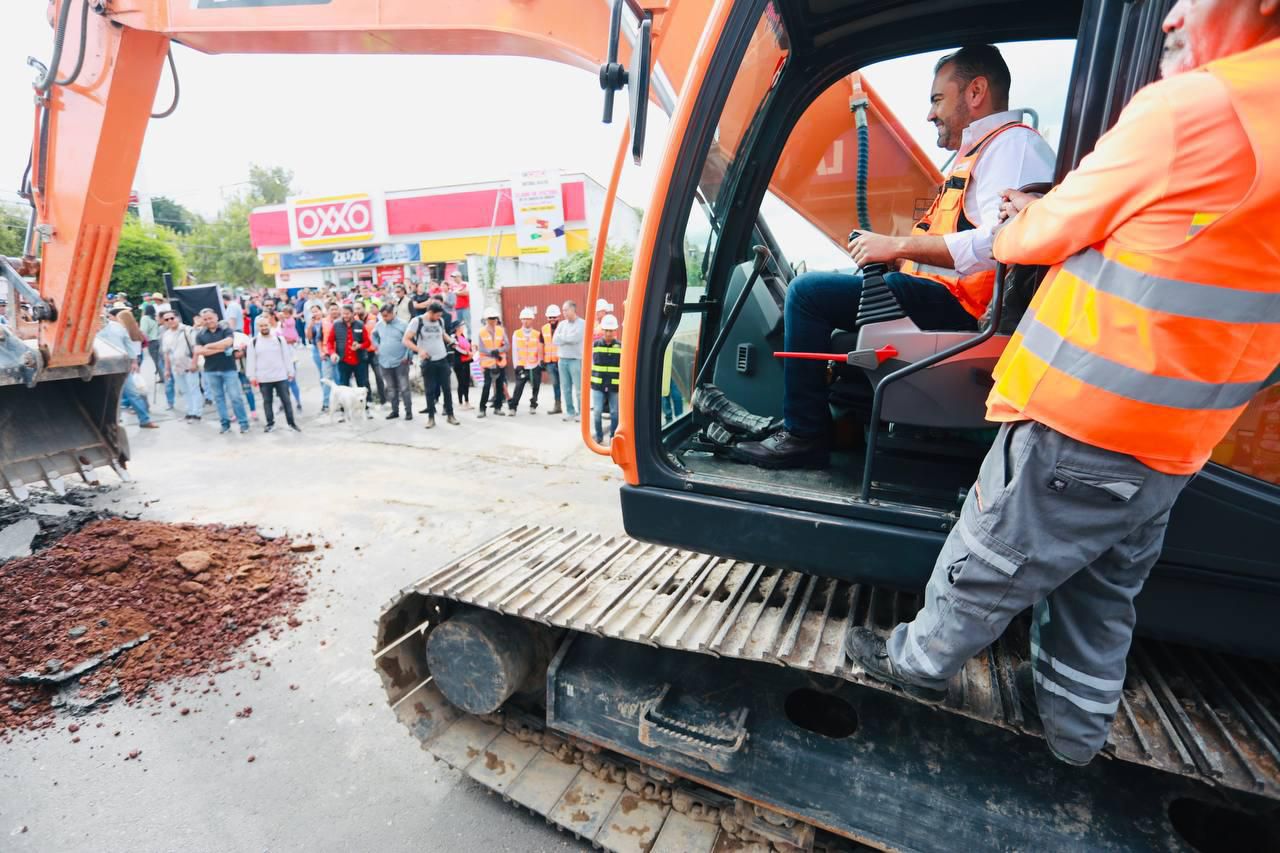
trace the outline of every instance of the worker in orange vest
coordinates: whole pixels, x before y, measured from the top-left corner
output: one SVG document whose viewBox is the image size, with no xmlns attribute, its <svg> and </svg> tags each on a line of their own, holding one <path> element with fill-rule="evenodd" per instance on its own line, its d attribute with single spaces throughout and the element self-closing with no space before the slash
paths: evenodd
<svg viewBox="0 0 1280 853">
<path fill-rule="evenodd" d="M 561 396 L 559 376 L 559 351 L 554 342 L 554 334 L 561 318 L 561 311 L 558 305 L 552 303 L 547 306 L 545 310 L 546 323 L 542 326 L 541 333 L 543 345 L 543 355 L 542 368 L 546 373 L 552 386 L 554 398 L 554 404 L 547 414 L 554 415 L 562 413 Z"/>
<path fill-rule="evenodd" d="M 506 373 L 507 357 L 506 353 L 507 343 L 505 332 L 499 322 L 500 313 L 496 307 L 487 307 L 483 313 L 484 324 L 479 331 L 476 348 L 479 364 L 484 374 L 484 379 L 477 417 L 483 419 L 486 415 L 486 408 L 492 391 L 493 410 L 495 415 L 505 415 L 502 405 L 506 397 Z"/>
<path fill-rule="evenodd" d="M 1273 0 L 1179 0 L 1165 20 L 1164 79 L 1139 91 L 1081 165 L 1039 201 L 1008 189 L 1004 212 L 1015 217 L 997 234 L 993 254 L 1005 263 L 1052 265 L 996 369 L 987 417 L 1003 424 L 935 566 L 921 611 L 884 640 L 865 628 L 849 632 L 845 650 L 870 674 L 927 701 L 941 701 L 948 681 L 968 660 L 998 638 L 1013 617 L 1033 605 L 1030 659 L 1014 675 L 1020 702 L 1041 721 L 1052 754 L 1071 764 L 1084 765 L 1103 747 L 1120 702 L 1135 619 L 1134 600 L 1160 553 L 1173 502 L 1254 395 L 1274 381 L 1280 349 L 1280 283 L 1275 254 L 1280 234 L 1280 2 Z"/>
<path fill-rule="evenodd" d="M 851 236 L 848 254 L 861 270 L 869 265 L 901 262 L 901 269 L 887 273 L 883 280 L 909 319 L 922 329 L 976 331 L 990 301 L 997 265 L 990 251 L 1004 188 L 1052 180 L 1056 157 L 1050 145 L 1032 128 L 1022 123 L 1022 111 L 1009 109 L 1010 71 L 999 50 L 993 45 L 972 45 L 941 58 L 935 66 L 926 119 L 937 127 L 937 146 L 956 152 L 954 164 L 927 213 L 908 236 L 877 234 L 864 229 Z M 826 365 L 813 361 L 787 359 L 784 367 L 784 428 L 760 441 L 741 442 L 733 449 L 733 459 L 769 469 L 822 468 L 830 462 L 831 419 Z M 857 329 L 863 276 L 813 271 L 794 278 L 787 289 L 784 310 L 785 351 L 827 350 L 834 329 Z M 869 408 L 873 389 L 865 381 L 851 389 L 863 393 Z"/>
<path fill-rule="evenodd" d="M 531 392 L 529 409 L 531 413 L 536 412 L 538 395 L 541 383 L 542 345 L 541 333 L 533 324 L 536 318 L 536 310 L 532 307 L 524 307 L 518 315 L 522 326 L 512 334 L 512 346 L 516 379 L 516 385 L 509 401 L 509 415 L 515 416 L 526 385 L 531 385 Z"/>
</svg>

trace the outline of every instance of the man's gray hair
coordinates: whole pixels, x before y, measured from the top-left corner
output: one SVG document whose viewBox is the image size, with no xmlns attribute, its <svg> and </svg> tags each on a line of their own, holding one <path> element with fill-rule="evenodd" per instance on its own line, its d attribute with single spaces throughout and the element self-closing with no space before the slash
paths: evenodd
<svg viewBox="0 0 1280 853">
<path fill-rule="evenodd" d="M 216 312 L 209 308 L 205 308 L 200 311 L 200 315 L 208 315 L 217 316 Z"/>
<path fill-rule="evenodd" d="M 562 304 L 562 308 L 570 308 L 576 311 L 577 309 L 577 305 L 575 301 L 571 300 L 567 300 Z"/>
</svg>

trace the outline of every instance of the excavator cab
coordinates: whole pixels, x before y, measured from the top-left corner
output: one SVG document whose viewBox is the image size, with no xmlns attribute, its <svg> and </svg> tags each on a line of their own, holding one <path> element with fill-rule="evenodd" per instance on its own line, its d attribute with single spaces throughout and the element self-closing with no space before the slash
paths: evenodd
<svg viewBox="0 0 1280 853">
<path fill-rule="evenodd" d="M 905 235 L 932 201 L 945 169 L 922 122 L 934 61 L 956 45 L 985 41 L 1001 47 L 1013 73 L 1013 102 L 1038 111 L 1041 132 L 1057 152 L 1057 180 L 1078 164 L 1137 89 L 1156 78 L 1167 2 L 968 5 L 950 11 L 927 4 L 899 4 L 892 14 L 857 16 L 840 4 L 779 2 L 733 5 L 695 97 L 671 118 L 674 135 L 648 215 L 631 284 L 624 348 L 631 363 L 624 383 L 623 426 L 611 453 L 629 474 L 622 498 L 626 531 L 637 539 L 908 592 L 922 589 L 996 431 L 984 416 L 992 369 L 1044 270 L 1001 270 L 1001 290 L 978 332 L 919 328 L 869 285 L 868 320 L 834 334 L 827 354 L 835 446 L 830 466 L 820 470 L 766 470 L 736 461 L 725 449 L 737 441 L 759 438 L 781 425 L 786 294 L 798 267 L 820 268 L 812 244 L 825 238 L 832 271 L 857 272 L 842 251 L 851 227 Z M 1140 601 L 1139 631 L 1239 652 L 1280 656 L 1280 639 L 1263 627 L 1280 597 L 1272 544 L 1280 533 L 1280 464 L 1262 462 L 1266 414 L 1275 407 L 1275 390 L 1261 394 L 1239 424 L 1252 440 L 1230 436 L 1215 461 L 1245 446 L 1248 459 L 1205 469 L 1177 506 L 1163 556 Z M 673 396 L 690 402 L 689 410 L 673 418 Z"/>
</svg>

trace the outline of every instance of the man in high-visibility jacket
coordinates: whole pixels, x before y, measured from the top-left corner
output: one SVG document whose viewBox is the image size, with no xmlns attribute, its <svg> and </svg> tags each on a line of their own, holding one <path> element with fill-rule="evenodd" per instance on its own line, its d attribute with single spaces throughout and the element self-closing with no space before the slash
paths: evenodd
<svg viewBox="0 0 1280 853">
<path fill-rule="evenodd" d="M 542 368 L 546 373 L 553 390 L 554 404 L 547 414 L 551 415 L 562 414 L 562 409 L 559 370 L 559 350 L 554 341 L 555 330 L 560 321 L 561 313 L 559 306 L 553 303 L 548 305 L 545 310 L 546 323 L 542 327 L 543 357 Z"/>
<path fill-rule="evenodd" d="M 1165 79 L 1140 90 L 1076 171 L 1038 202 L 1009 190 L 1005 213 L 1018 215 L 998 233 L 993 252 L 1004 262 L 1052 266 L 995 371 L 987 417 L 1003 425 L 934 568 L 920 613 L 885 640 L 865 629 L 849 632 L 845 649 L 870 674 L 927 701 L 940 701 L 950 676 L 1000 635 L 1014 615 L 1034 605 L 1030 659 L 1014 676 L 1021 702 L 1041 719 L 1050 750 L 1066 763 L 1085 764 L 1103 747 L 1121 698 L 1135 617 L 1134 600 L 1158 557 L 1174 501 L 1254 395 L 1273 382 L 1280 353 L 1280 216 L 1280 73 L 1280 0 L 1179 0 L 1166 19 Z"/>
<path fill-rule="evenodd" d="M 506 370 L 507 358 L 506 351 L 507 343 L 505 331 L 499 322 L 500 315 L 497 307 L 489 307 L 484 310 L 484 323 L 478 334 L 476 348 L 479 365 L 483 371 L 484 377 L 477 418 L 485 418 L 491 392 L 494 415 L 505 415 L 502 405 L 506 397 Z"/>
<path fill-rule="evenodd" d="M 976 330 L 991 298 L 996 264 L 991 253 L 992 231 L 997 222 L 1003 188 L 1052 180 L 1055 156 L 1050 146 L 1031 128 L 1021 123 L 1021 111 L 1007 109 L 1011 74 L 997 48 L 989 45 L 968 47 L 940 59 L 935 69 L 928 120 L 937 126 L 939 147 L 958 152 L 953 166 L 929 211 L 908 236 L 891 236 L 862 232 L 849 242 L 850 255 L 860 268 L 873 263 L 900 263 L 900 270 L 885 275 L 885 282 L 909 317 L 923 329 Z M 828 463 L 830 420 L 825 363 L 788 358 L 784 366 L 784 429 L 761 441 L 738 444 L 733 455 L 741 461 L 767 468 L 823 467 Z M 863 277 L 817 272 L 800 275 L 789 284 L 785 305 L 785 349 L 789 351 L 826 351 L 834 329 L 856 329 Z M 869 382 L 865 387 L 869 406 L 871 393 Z"/>
<path fill-rule="evenodd" d="M 522 326 L 512 334 L 512 347 L 516 384 L 508 402 L 509 414 L 515 416 L 526 385 L 531 386 L 529 411 L 536 412 L 541 381 L 542 345 L 541 332 L 533 326 L 537 311 L 532 307 L 524 307 L 518 315 Z"/>
</svg>

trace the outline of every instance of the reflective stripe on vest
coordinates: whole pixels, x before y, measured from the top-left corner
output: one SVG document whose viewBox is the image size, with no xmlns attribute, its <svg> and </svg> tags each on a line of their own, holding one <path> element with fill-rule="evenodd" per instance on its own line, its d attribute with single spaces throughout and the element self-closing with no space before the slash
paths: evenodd
<svg viewBox="0 0 1280 853">
<path fill-rule="evenodd" d="M 616 388 L 619 382 L 621 369 L 621 344 L 619 340 L 615 340 L 612 344 L 606 343 L 601 338 L 593 343 L 592 351 L 593 355 L 591 371 L 591 386 L 605 390 Z"/>
<path fill-rule="evenodd" d="M 542 333 L 544 350 L 543 361 L 549 363 L 558 362 L 558 347 L 553 343 L 554 335 L 554 329 L 550 323 L 546 323 L 542 328 Z"/>
<path fill-rule="evenodd" d="M 1212 73 L 1226 85 L 1238 118 L 1252 145 L 1252 157 L 1245 152 L 1230 161 L 1254 181 L 1249 192 L 1233 209 L 1215 218 L 1197 214 L 1192 237 L 1173 246 L 1140 250 L 1109 239 L 1096 248 L 1087 248 L 1051 269 L 996 368 L 991 401 L 1091 445 L 1131 455 L 1168 472 L 1190 473 L 1200 468 L 1252 398 L 1275 379 L 1280 353 L 1280 274 L 1274 263 L 1274 247 L 1280 244 L 1280 218 L 1273 214 L 1280 201 L 1280 119 L 1273 108 L 1280 91 L 1272 70 L 1280 60 L 1280 39 L 1189 73 Z M 1187 198 L 1187 209 L 1203 209 L 1196 198 Z"/>
<path fill-rule="evenodd" d="M 540 335 L 536 329 L 532 328 L 526 330 L 522 328 L 515 331 L 512 336 L 514 361 L 514 366 L 528 368 L 535 367 L 540 363 L 539 352 Z"/>
<path fill-rule="evenodd" d="M 975 226 L 964 217 L 964 201 L 972 179 L 972 172 L 981 156 L 992 140 L 1005 131 L 1019 127 L 1034 131 L 1025 124 L 1010 122 L 991 131 L 957 160 L 925 216 L 913 227 L 912 234 L 940 236 L 971 229 Z M 980 319 L 985 315 L 990 301 L 995 279 L 995 271 L 986 271 L 963 276 L 953 269 L 907 261 L 901 265 L 900 272 L 905 274 L 935 281 L 947 287 L 969 314 Z"/>
<path fill-rule="evenodd" d="M 505 330 L 501 327 L 496 327 L 492 336 L 487 326 L 481 328 L 479 335 L 480 353 L 478 358 L 481 368 L 506 367 L 506 356 L 504 351 L 497 359 L 488 355 L 489 350 L 502 349 L 505 345 Z"/>
</svg>

